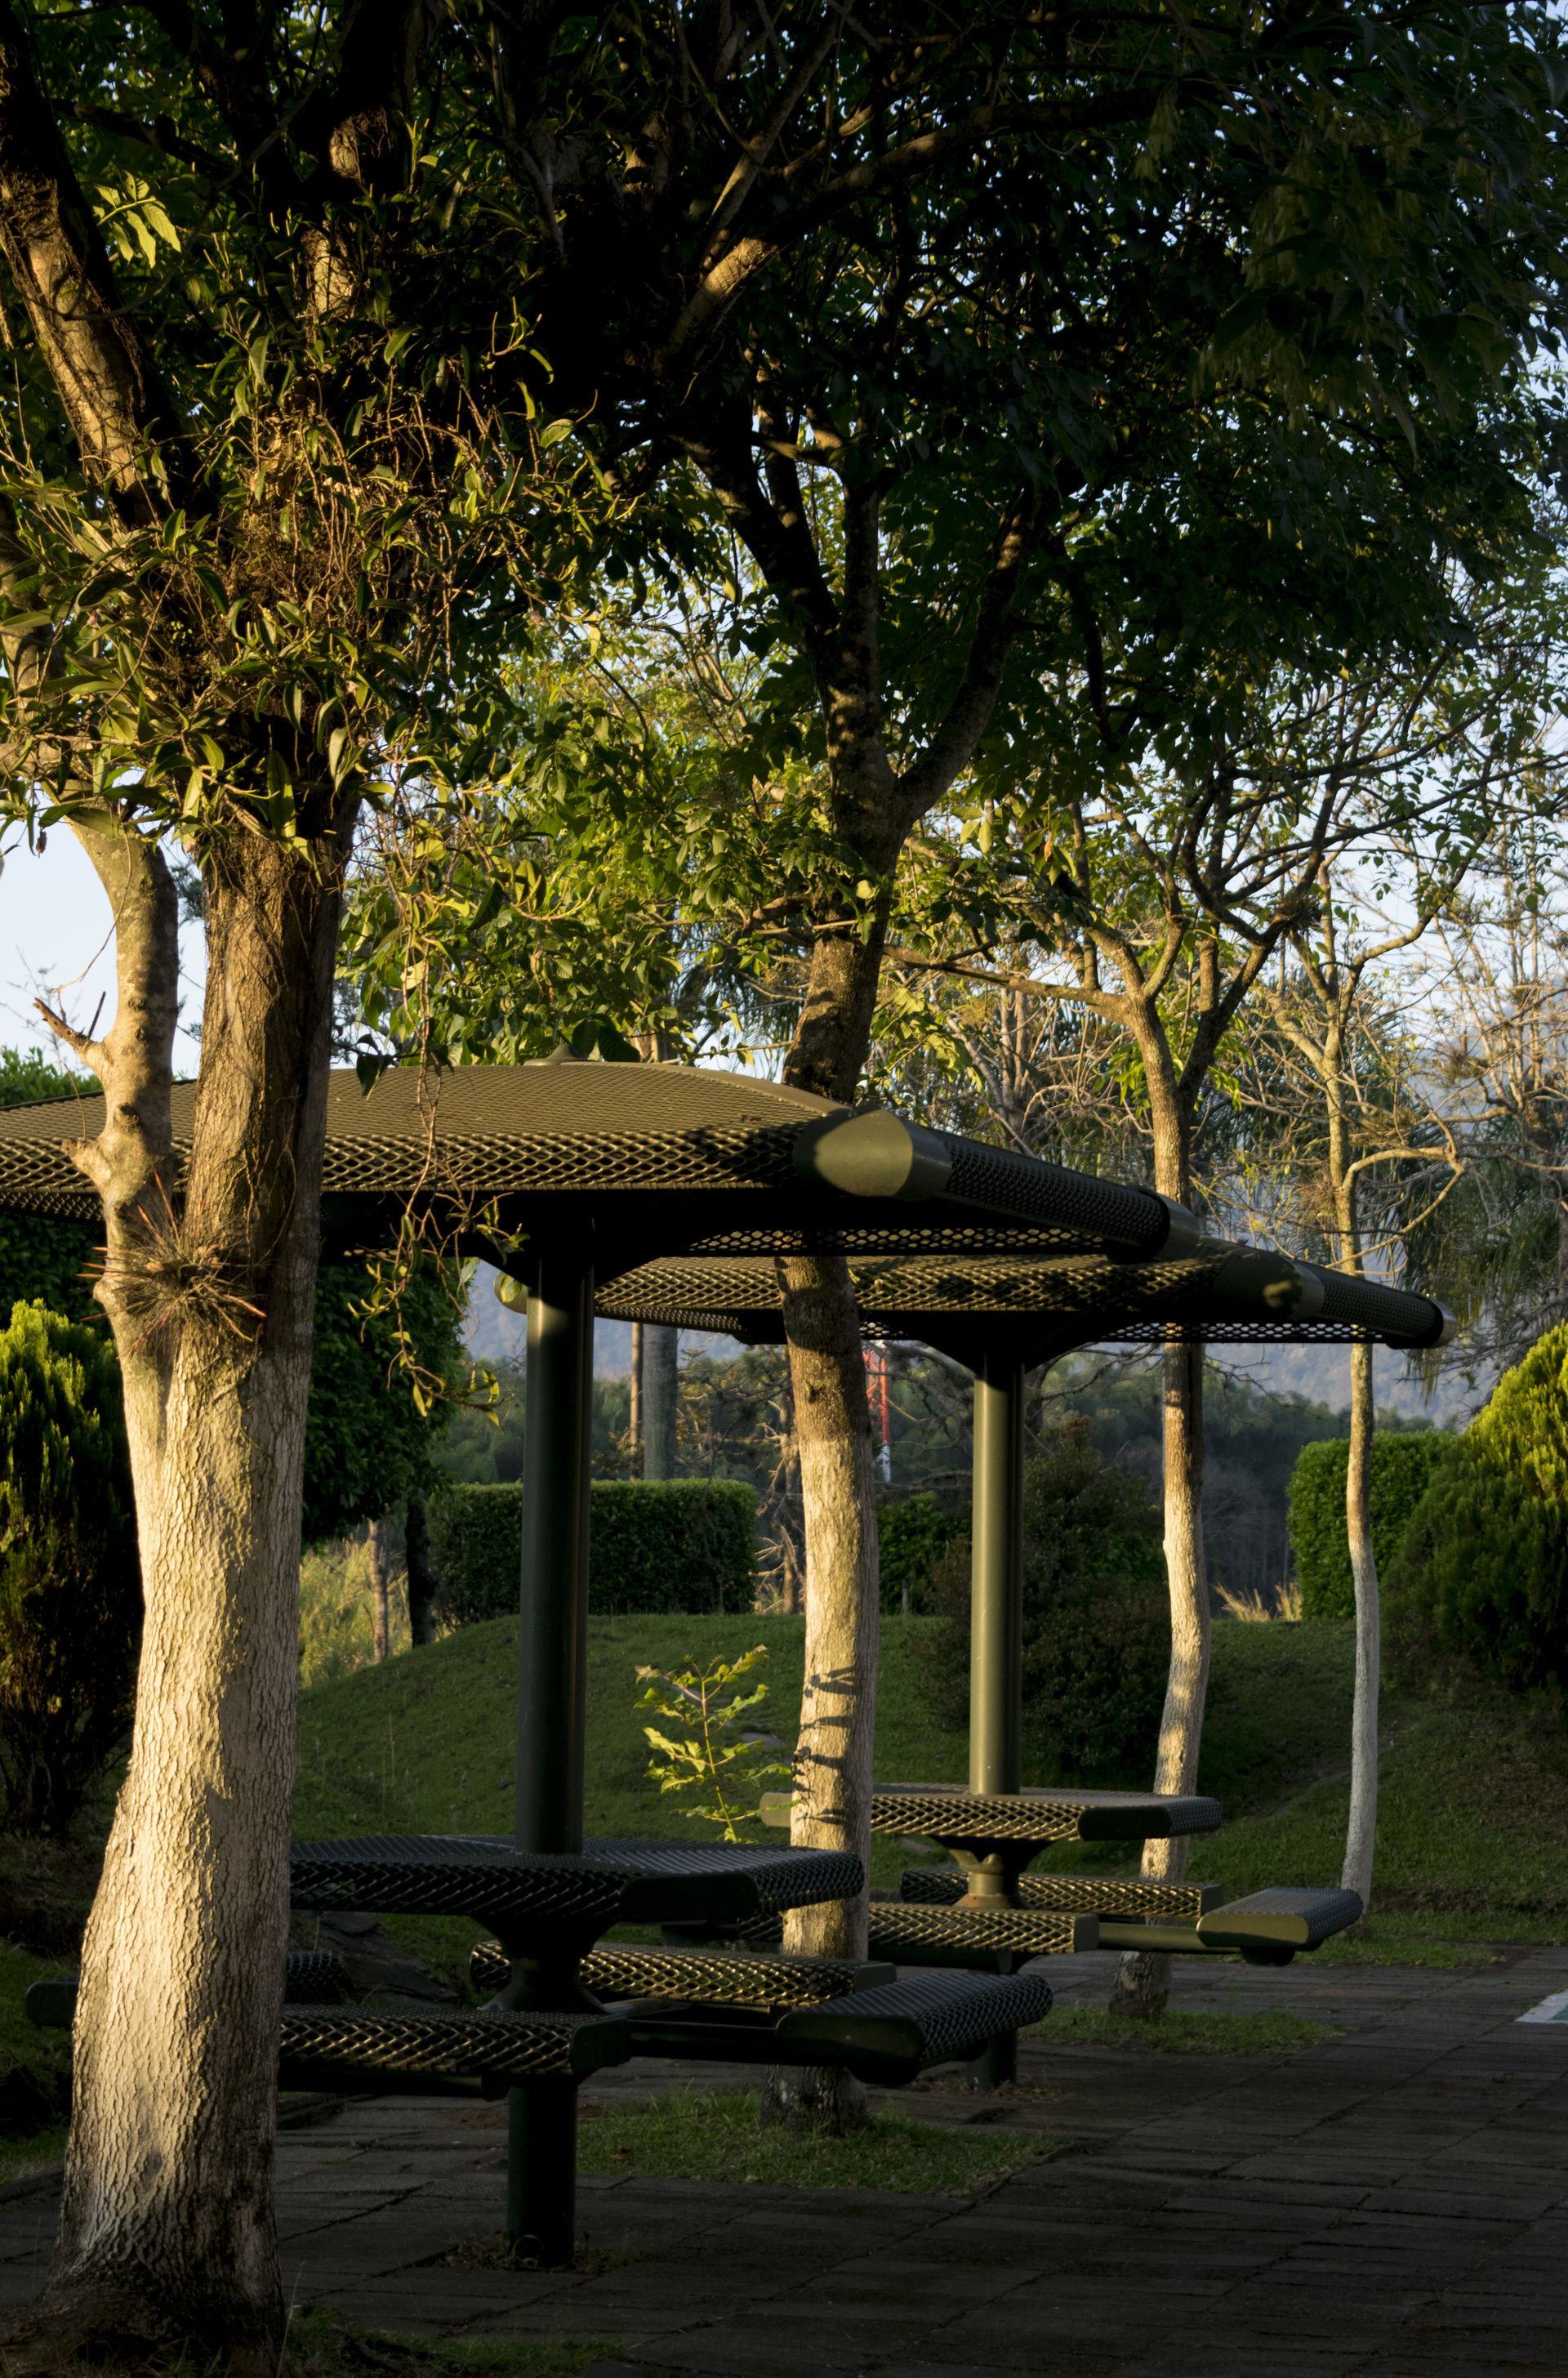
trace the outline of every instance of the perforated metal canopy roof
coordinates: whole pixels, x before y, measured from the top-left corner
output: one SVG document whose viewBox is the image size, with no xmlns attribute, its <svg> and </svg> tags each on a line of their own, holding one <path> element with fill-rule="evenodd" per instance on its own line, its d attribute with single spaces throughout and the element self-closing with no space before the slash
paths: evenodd
<svg viewBox="0 0 1568 2378">
<path fill-rule="evenodd" d="M 328 1243 L 362 1243 L 412 1198 L 474 1220 L 481 1203 L 497 1200 L 502 1231 L 524 1234 L 524 1254 L 505 1266 L 527 1277 L 529 1246 L 588 1243 L 601 1280 L 663 1254 L 780 1251 L 1113 1253 L 1144 1259 L 1182 1251 L 1197 1237 L 1191 1219 L 1153 1194 L 906 1123 L 885 1110 L 856 1111 L 753 1076 L 677 1066 L 573 1063 L 463 1068 L 424 1077 L 413 1068 L 389 1070 L 365 1096 L 353 1072 L 335 1072 L 329 1082 L 324 1183 Z M 66 1140 L 93 1136 L 102 1124 L 103 1100 L 95 1097 L 0 1111 L 0 1209 L 97 1219 L 97 1197 L 65 1152 Z M 190 1147 L 197 1089 L 188 1084 L 174 1091 L 175 1159 Z"/>
<path fill-rule="evenodd" d="M 1404 1349 L 1441 1343 L 1450 1319 L 1441 1306 L 1424 1297 L 1292 1261 L 1275 1252 L 1206 1240 L 1183 1259 L 1125 1266 L 1095 1256 L 1040 1258 L 1023 1255 L 851 1259 L 851 1272 L 867 1337 L 927 1341 L 971 1362 L 978 1349 L 1002 1349 L 1031 1363 L 1082 1343 L 1178 1339 L 1206 1342 L 1348 1342 L 1370 1337 Z M 772 1259 L 667 1259 L 620 1276 L 601 1291 L 596 1309 L 607 1316 L 721 1331 L 750 1343 L 781 1342 L 782 1292 Z"/>
</svg>

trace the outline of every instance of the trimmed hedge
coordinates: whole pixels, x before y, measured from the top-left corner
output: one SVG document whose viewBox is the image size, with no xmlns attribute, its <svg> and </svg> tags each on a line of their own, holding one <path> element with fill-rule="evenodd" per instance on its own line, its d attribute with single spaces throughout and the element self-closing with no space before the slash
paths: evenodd
<svg viewBox="0 0 1568 2378">
<path fill-rule="evenodd" d="M 1349 1442 L 1347 1438 L 1311 1442 L 1302 1448 L 1290 1479 L 1288 1526 L 1305 1619 L 1343 1619 L 1355 1615 L 1354 1582 L 1345 1512 Z M 1433 1431 L 1376 1431 L 1373 1437 L 1371 1515 L 1373 1547 L 1381 1579 L 1399 1549 L 1417 1507 L 1444 1458 L 1452 1455 L 1455 1440 L 1449 1433 Z"/>
<path fill-rule="evenodd" d="M 711 1615 L 748 1611 L 755 1601 L 756 1497 L 752 1487 L 736 1480 L 593 1482 L 591 1492 L 590 1609 L 596 1614 L 675 1613 Z M 516 1614 L 519 1604 L 522 1484 L 509 1483 L 449 1486 L 429 1506 L 430 1557 L 450 1623 L 463 1625 Z"/>
</svg>

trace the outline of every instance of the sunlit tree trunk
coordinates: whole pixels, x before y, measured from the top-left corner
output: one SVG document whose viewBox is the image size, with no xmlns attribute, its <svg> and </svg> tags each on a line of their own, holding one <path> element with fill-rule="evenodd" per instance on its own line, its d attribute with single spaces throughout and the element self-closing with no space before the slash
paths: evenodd
<svg viewBox="0 0 1568 2378">
<path fill-rule="evenodd" d="M 341 848 L 303 856 L 245 835 L 215 852 L 206 868 L 209 969 L 194 1142 L 183 1184 L 170 1159 L 169 1087 L 178 988 L 174 892 L 157 846 L 130 830 L 83 836 L 115 911 L 118 1013 L 102 1044 L 66 1035 L 104 1083 L 105 1130 L 70 1151 L 103 1196 L 108 1255 L 99 1291 L 121 1351 L 146 1603 L 134 1740 L 84 1945 L 75 2033 L 74 2101 L 57 2252 L 31 2328 L 57 2344 L 200 2336 L 271 2373 L 281 2312 L 270 2185 L 293 1756 L 304 1424 L 308 1384 Z"/>
<path fill-rule="evenodd" d="M 1185 1795 L 1196 1790 L 1210 1663 L 1211 1620 L 1202 1510 L 1203 1463 L 1203 1351 L 1202 1345 L 1167 1344 L 1163 1358 L 1164 1543 L 1171 1619 L 1171 1654 L 1153 1788 L 1158 1794 Z M 1156 1189 L 1184 1205 L 1191 1203 L 1190 1110 L 1175 1079 L 1167 1047 L 1155 1016 L 1145 1015 L 1135 1025 L 1150 1089 Z M 1130 1952 L 1119 1963 L 1110 2002 L 1112 2012 L 1146 2019 L 1162 2014 L 1169 1996 L 1170 1956 Z M 1176 1881 L 1185 1877 L 1189 1840 L 1181 1835 L 1145 1842 L 1140 1868 L 1144 1879 Z"/>
</svg>

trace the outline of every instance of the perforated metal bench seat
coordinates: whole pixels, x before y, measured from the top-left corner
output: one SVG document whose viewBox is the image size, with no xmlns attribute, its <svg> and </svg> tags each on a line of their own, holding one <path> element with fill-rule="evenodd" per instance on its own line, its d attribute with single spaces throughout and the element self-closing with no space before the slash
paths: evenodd
<svg viewBox="0 0 1568 2378">
<path fill-rule="evenodd" d="M 1164 1924 L 1101 1923 L 1101 1945 L 1191 1954 L 1239 1953 L 1250 1963 L 1287 1964 L 1297 1953 L 1309 1952 L 1360 1919 L 1363 1905 L 1359 1894 L 1347 1891 L 1272 1887 L 1204 1913 L 1191 1929 Z"/>
<path fill-rule="evenodd" d="M 1099 1920 L 1093 1915 L 1003 1905 L 985 1910 L 880 1900 L 870 1903 L 868 1942 L 873 1953 L 899 1964 L 968 1964 L 980 1958 L 992 1965 L 999 1952 L 1024 1957 L 1079 1953 L 1100 1946 Z"/>
<path fill-rule="evenodd" d="M 889 1984 L 896 1978 L 891 1965 L 843 1960 L 772 1957 L 613 1945 L 597 1947 L 581 1961 L 578 1970 L 579 1982 L 594 1997 L 606 2001 L 651 2000 L 718 2006 L 770 2015 Z M 505 1952 L 498 1943 L 482 1943 L 473 1950 L 468 1973 L 475 1992 L 497 1992 L 507 1987 L 509 1968 Z"/>
<path fill-rule="evenodd" d="M 1025 1872 L 1015 1878 L 1014 1892 L 1023 1906 L 1091 1915 L 1106 1918 L 1140 1916 L 1172 1922 L 1191 1921 L 1223 1905 L 1225 1894 L 1222 1885 L 1107 1880 L 1089 1875 L 1062 1876 Z M 955 1866 L 907 1868 L 901 1878 L 900 1899 L 915 1904 L 951 1905 L 964 1897 L 969 1886 L 965 1873 Z"/>
<path fill-rule="evenodd" d="M 607 2066 L 626 2062 L 632 2049 L 628 2026 L 616 2016 L 569 2013 L 476 2012 L 434 2013 L 420 2001 L 406 2004 L 350 2009 L 338 2005 L 284 2007 L 280 2037 L 280 2086 L 287 2088 L 363 2089 L 367 2083 L 384 2089 L 407 2081 L 489 2084 L 497 2091 L 543 2078 L 582 2078 Z"/>
<path fill-rule="evenodd" d="M 295 1844 L 291 1853 L 292 1904 L 305 1911 L 464 1914 L 491 1924 L 509 1941 L 557 1946 L 592 1940 L 613 1923 L 745 1919 L 857 1893 L 863 1880 L 859 1859 L 846 1853 L 736 1844 L 686 1844 L 613 1839 L 586 1842 L 581 1856 L 521 1853 L 502 1837 L 372 1836 Z"/>
<path fill-rule="evenodd" d="M 1053 2004 L 1050 1986 L 1036 1977 L 971 1974 L 910 1976 L 887 1987 L 784 2015 L 774 2029 L 800 2060 L 843 2061 L 861 2079 L 897 2086 L 935 2063 L 971 2059 L 990 2040 L 1042 2021 Z"/>
</svg>

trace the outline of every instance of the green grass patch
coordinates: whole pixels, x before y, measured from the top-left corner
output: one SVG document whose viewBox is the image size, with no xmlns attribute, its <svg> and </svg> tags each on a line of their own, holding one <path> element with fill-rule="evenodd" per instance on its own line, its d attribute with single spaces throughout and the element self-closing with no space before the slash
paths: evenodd
<svg viewBox="0 0 1568 2378">
<path fill-rule="evenodd" d="M 1316 1952 L 1326 1963 L 1484 1964 L 1493 1941 L 1568 1940 L 1568 1740 L 1533 1707 L 1480 1692 L 1461 1704 L 1385 1697 L 1376 1894 L 1371 1937 Z M 310 1689 L 302 1696 L 295 1829 L 302 1838 L 380 1831 L 509 1832 L 512 1817 L 516 1623 L 505 1619 L 460 1630 L 441 1642 Z M 1336 1885 L 1344 1854 L 1354 1644 L 1349 1622 L 1218 1624 L 1200 1784 L 1226 1806 L 1224 1831 L 1191 1844 L 1190 1873 L 1238 1895 L 1272 1883 Z M 751 1615 L 736 1617 L 592 1618 L 589 1627 L 587 1827 L 590 1832 L 695 1840 L 717 1838 L 651 1784 L 633 1669 L 769 1646 L 762 1726 L 786 1749 L 795 1735 L 802 1678 L 803 1621 Z M 925 1705 L 919 1649 L 931 1619 L 885 1619 L 875 1766 L 884 1781 L 961 1781 L 967 1766 L 964 1737 L 934 1726 Z M 389 1930 L 456 1979 L 482 1928 L 456 1919 L 388 1918 Z M 1059 1845 L 1036 1862 L 1050 1870 L 1135 1874 L 1137 1851 L 1128 1844 Z M 881 1839 L 873 1845 L 873 1886 L 894 1890 L 903 1867 L 941 1854 Z"/>
<path fill-rule="evenodd" d="M 1110 2014 L 1102 2008 L 1075 2004 L 1055 2012 L 1027 2035 L 1047 2045 L 1102 2047 L 1138 2052 L 1229 2055 L 1278 2055 L 1293 2052 L 1344 2035 L 1341 2027 L 1310 2021 L 1284 2008 L 1246 2014 L 1212 2011 L 1168 2011 L 1160 2018 L 1139 2022 Z"/>
<path fill-rule="evenodd" d="M 916 2121 L 896 2110 L 880 2113 L 861 2132 L 835 2141 L 761 2124 L 758 2093 L 712 2094 L 674 2090 L 655 2100 L 623 2106 L 583 2106 L 579 2151 L 580 2171 L 797 2188 L 840 2188 L 954 2196 L 969 2195 L 983 2181 L 1048 2155 L 1057 2144 L 1036 2133 Z"/>
</svg>

